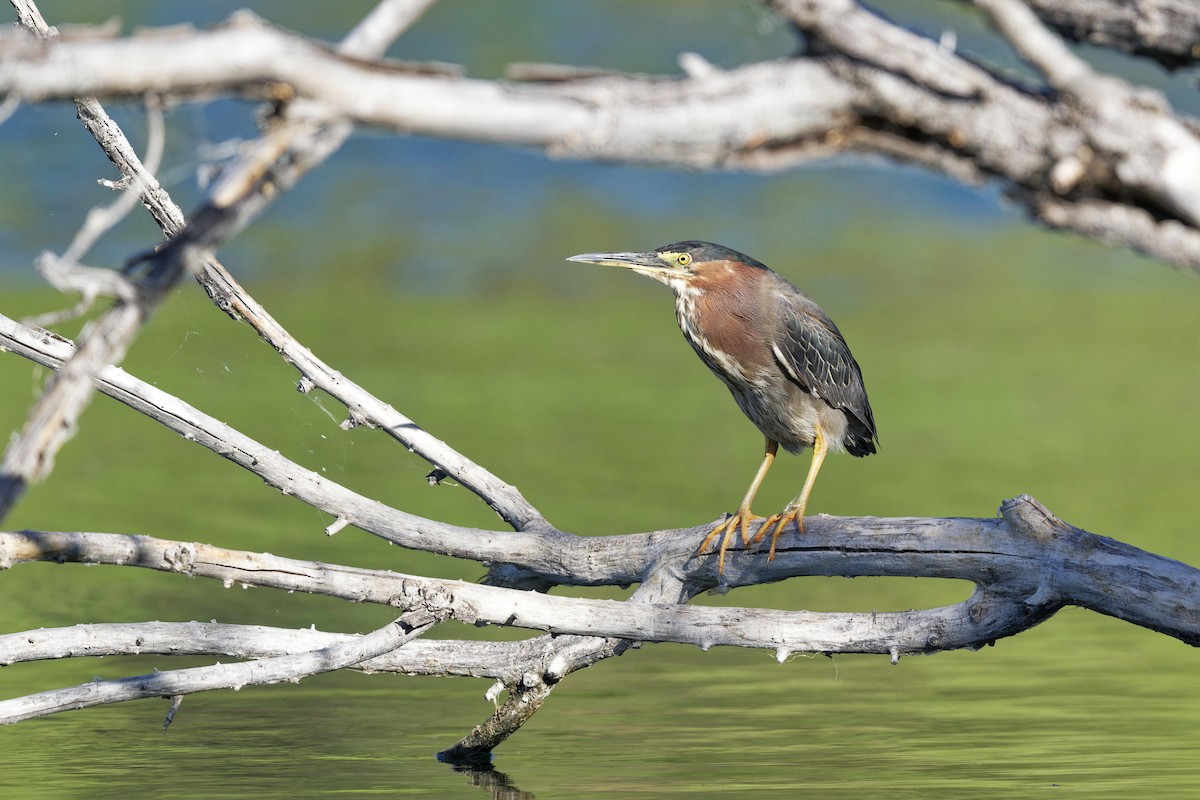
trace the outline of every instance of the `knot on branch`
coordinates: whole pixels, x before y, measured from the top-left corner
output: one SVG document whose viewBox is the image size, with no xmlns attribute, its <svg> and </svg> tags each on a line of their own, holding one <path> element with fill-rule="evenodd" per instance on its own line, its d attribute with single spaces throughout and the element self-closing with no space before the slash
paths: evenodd
<svg viewBox="0 0 1200 800">
<path fill-rule="evenodd" d="M 556 583 L 539 574 L 512 564 L 491 564 L 482 582 L 485 585 L 517 589 L 526 591 L 547 592 L 554 587 Z"/>
<path fill-rule="evenodd" d="M 185 573 L 190 573 L 195 565 L 196 555 L 196 548 L 194 543 L 180 543 L 177 545 L 169 548 L 164 552 L 163 561 L 170 571 Z"/>
<path fill-rule="evenodd" d="M 1058 518 L 1036 499 L 1024 494 L 1002 502 L 1000 512 L 1010 527 L 1031 537 L 1039 545 L 1041 570 L 1035 591 L 1024 599 L 1025 606 L 1036 608 L 1061 605 L 1061 597 L 1056 588 L 1057 579 L 1062 568 L 1063 558 L 1060 552 L 1062 535 L 1074 529 Z"/>
<path fill-rule="evenodd" d="M 1017 497 L 1006 500 L 1001 504 L 999 511 L 1001 515 L 1013 530 L 1027 534 L 1041 544 L 1050 544 L 1059 536 L 1073 529 L 1058 518 L 1037 500 L 1025 493 Z"/>
<path fill-rule="evenodd" d="M 348 412 L 346 419 L 339 424 L 339 428 L 344 431 L 348 431 L 360 427 L 374 427 L 370 420 L 358 410 L 351 408 Z"/>
<path fill-rule="evenodd" d="M 473 605 L 456 597 L 454 593 L 442 586 L 428 584 L 413 580 L 403 580 L 400 592 L 389 598 L 389 604 L 410 611 L 418 610 L 428 612 L 439 621 L 454 617 L 463 622 L 474 623 L 479 615 Z"/>
</svg>

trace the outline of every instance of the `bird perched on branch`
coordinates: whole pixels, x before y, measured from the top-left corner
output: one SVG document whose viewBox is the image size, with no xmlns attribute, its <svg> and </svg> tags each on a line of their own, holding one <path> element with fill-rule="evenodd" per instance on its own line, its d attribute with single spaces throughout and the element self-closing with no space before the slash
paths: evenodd
<svg viewBox="0 0 1200 800">
<path fill-rule="evenodd" d="M 776 542 L 788 523 L 793 522 L 802 533 L 806 504 L 827 451 L 846 451 L 859 458 L 876 452 L 878 436 L 859 367 L 836 325 L 815 302 L 784 278 L 752 258 L 731 249 L 702 241 L 683 241 L 648 252 L 587 253 L 570 257 L 570 261 L 623 267 L 668 285 L 675 294 L 677 321 L 687 341 L 713 373 L 725 383 L 740 408 L 765 436 L 765 456 L 736 512 L 712 530 L 697 549 L 700 554 L 720 535 L 718 573 L 723 573 L 726 548 L 737 530 L 744 546 L 753 545 L 771 532 L 769 561 L 774 559 Z M 748 535 L 749 524 L 763 518 L 753 514 L 750 507 L 780 445 L 793 454 L 811 446 L 814 455 L 801 493 L 782 511 L 766 519 L 752 539 Z"/>
</svg>

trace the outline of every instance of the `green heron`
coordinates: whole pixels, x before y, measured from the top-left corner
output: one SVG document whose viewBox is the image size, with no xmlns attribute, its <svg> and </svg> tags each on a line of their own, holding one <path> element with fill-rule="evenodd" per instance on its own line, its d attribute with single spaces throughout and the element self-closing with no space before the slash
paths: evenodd
<svg viewBox="0 0 1200 800">
<path fill-rule="evenodd" d="M 572 261 L 626 268 L 670 286 L 675 296 L 677 321 L 687 341 L 710 370 L 725 383 L 740 408 L 765 436 L 765 455 L 737 511 L 711 531 L 696 552 L 703 553 L 717 536 L 723 535 L 719 550 L 718 573 L 723 574 L 725 553 L 734 532 L 740 530 L 743 547 L 755 544 L 773 529 L 768 560 L 773 560 L 777 541 L 788 522 L 794 522 L 801 533 L 807 500 L 827 452 L 844 450 L 859 458 L 876 452 L 877 432 L 860 370 L 838 328 L 823 310 L 797 287 L 761 263 L 729 248 L 701 241 L 683 241 L 648 252 L 587 253 L 568 258 Z M 748 537 L 748 524 L 763 518 L 751 513 L 751 504 L 781 445 L 793 454 L 811 446 L 814 455 L 801 493 L 781 512 L 766 519 L 752 539 Z"/>
</svg>

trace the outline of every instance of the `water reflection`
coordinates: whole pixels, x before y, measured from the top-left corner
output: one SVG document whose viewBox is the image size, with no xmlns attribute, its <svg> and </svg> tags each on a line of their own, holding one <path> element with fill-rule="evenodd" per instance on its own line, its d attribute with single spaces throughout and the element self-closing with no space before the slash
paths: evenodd
<svg viewBox="0 0 1200 800">
<path fill-rule="evenodd" d="M 536 795 L 522 790 L 514 784 L 507 774 L 495 769 L 490 760 L 474 759 L 452 760 L 439 756 L 444 761 L 448 762 L 454 772 L 463 774 L 469 777 L 472 785 L 485 791 L 495 800 L 532 800 Z"/>
</svg>

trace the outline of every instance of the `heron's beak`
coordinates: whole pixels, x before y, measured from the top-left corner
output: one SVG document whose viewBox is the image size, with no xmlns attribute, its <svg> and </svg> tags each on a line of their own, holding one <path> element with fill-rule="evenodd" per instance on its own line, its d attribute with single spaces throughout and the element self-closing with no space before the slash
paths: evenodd
<svg viewBox="0 0 1200 800">
<path fill-rule="evenodd" d="M 572 256 L 567 259 L 569 261 L 627 268 L 656 279 L 672 274 L 672 269 L 660 259 L 659 254 L 655 252 L 615 252 L 611 253 L 589 253 Z"/>
</svg>

